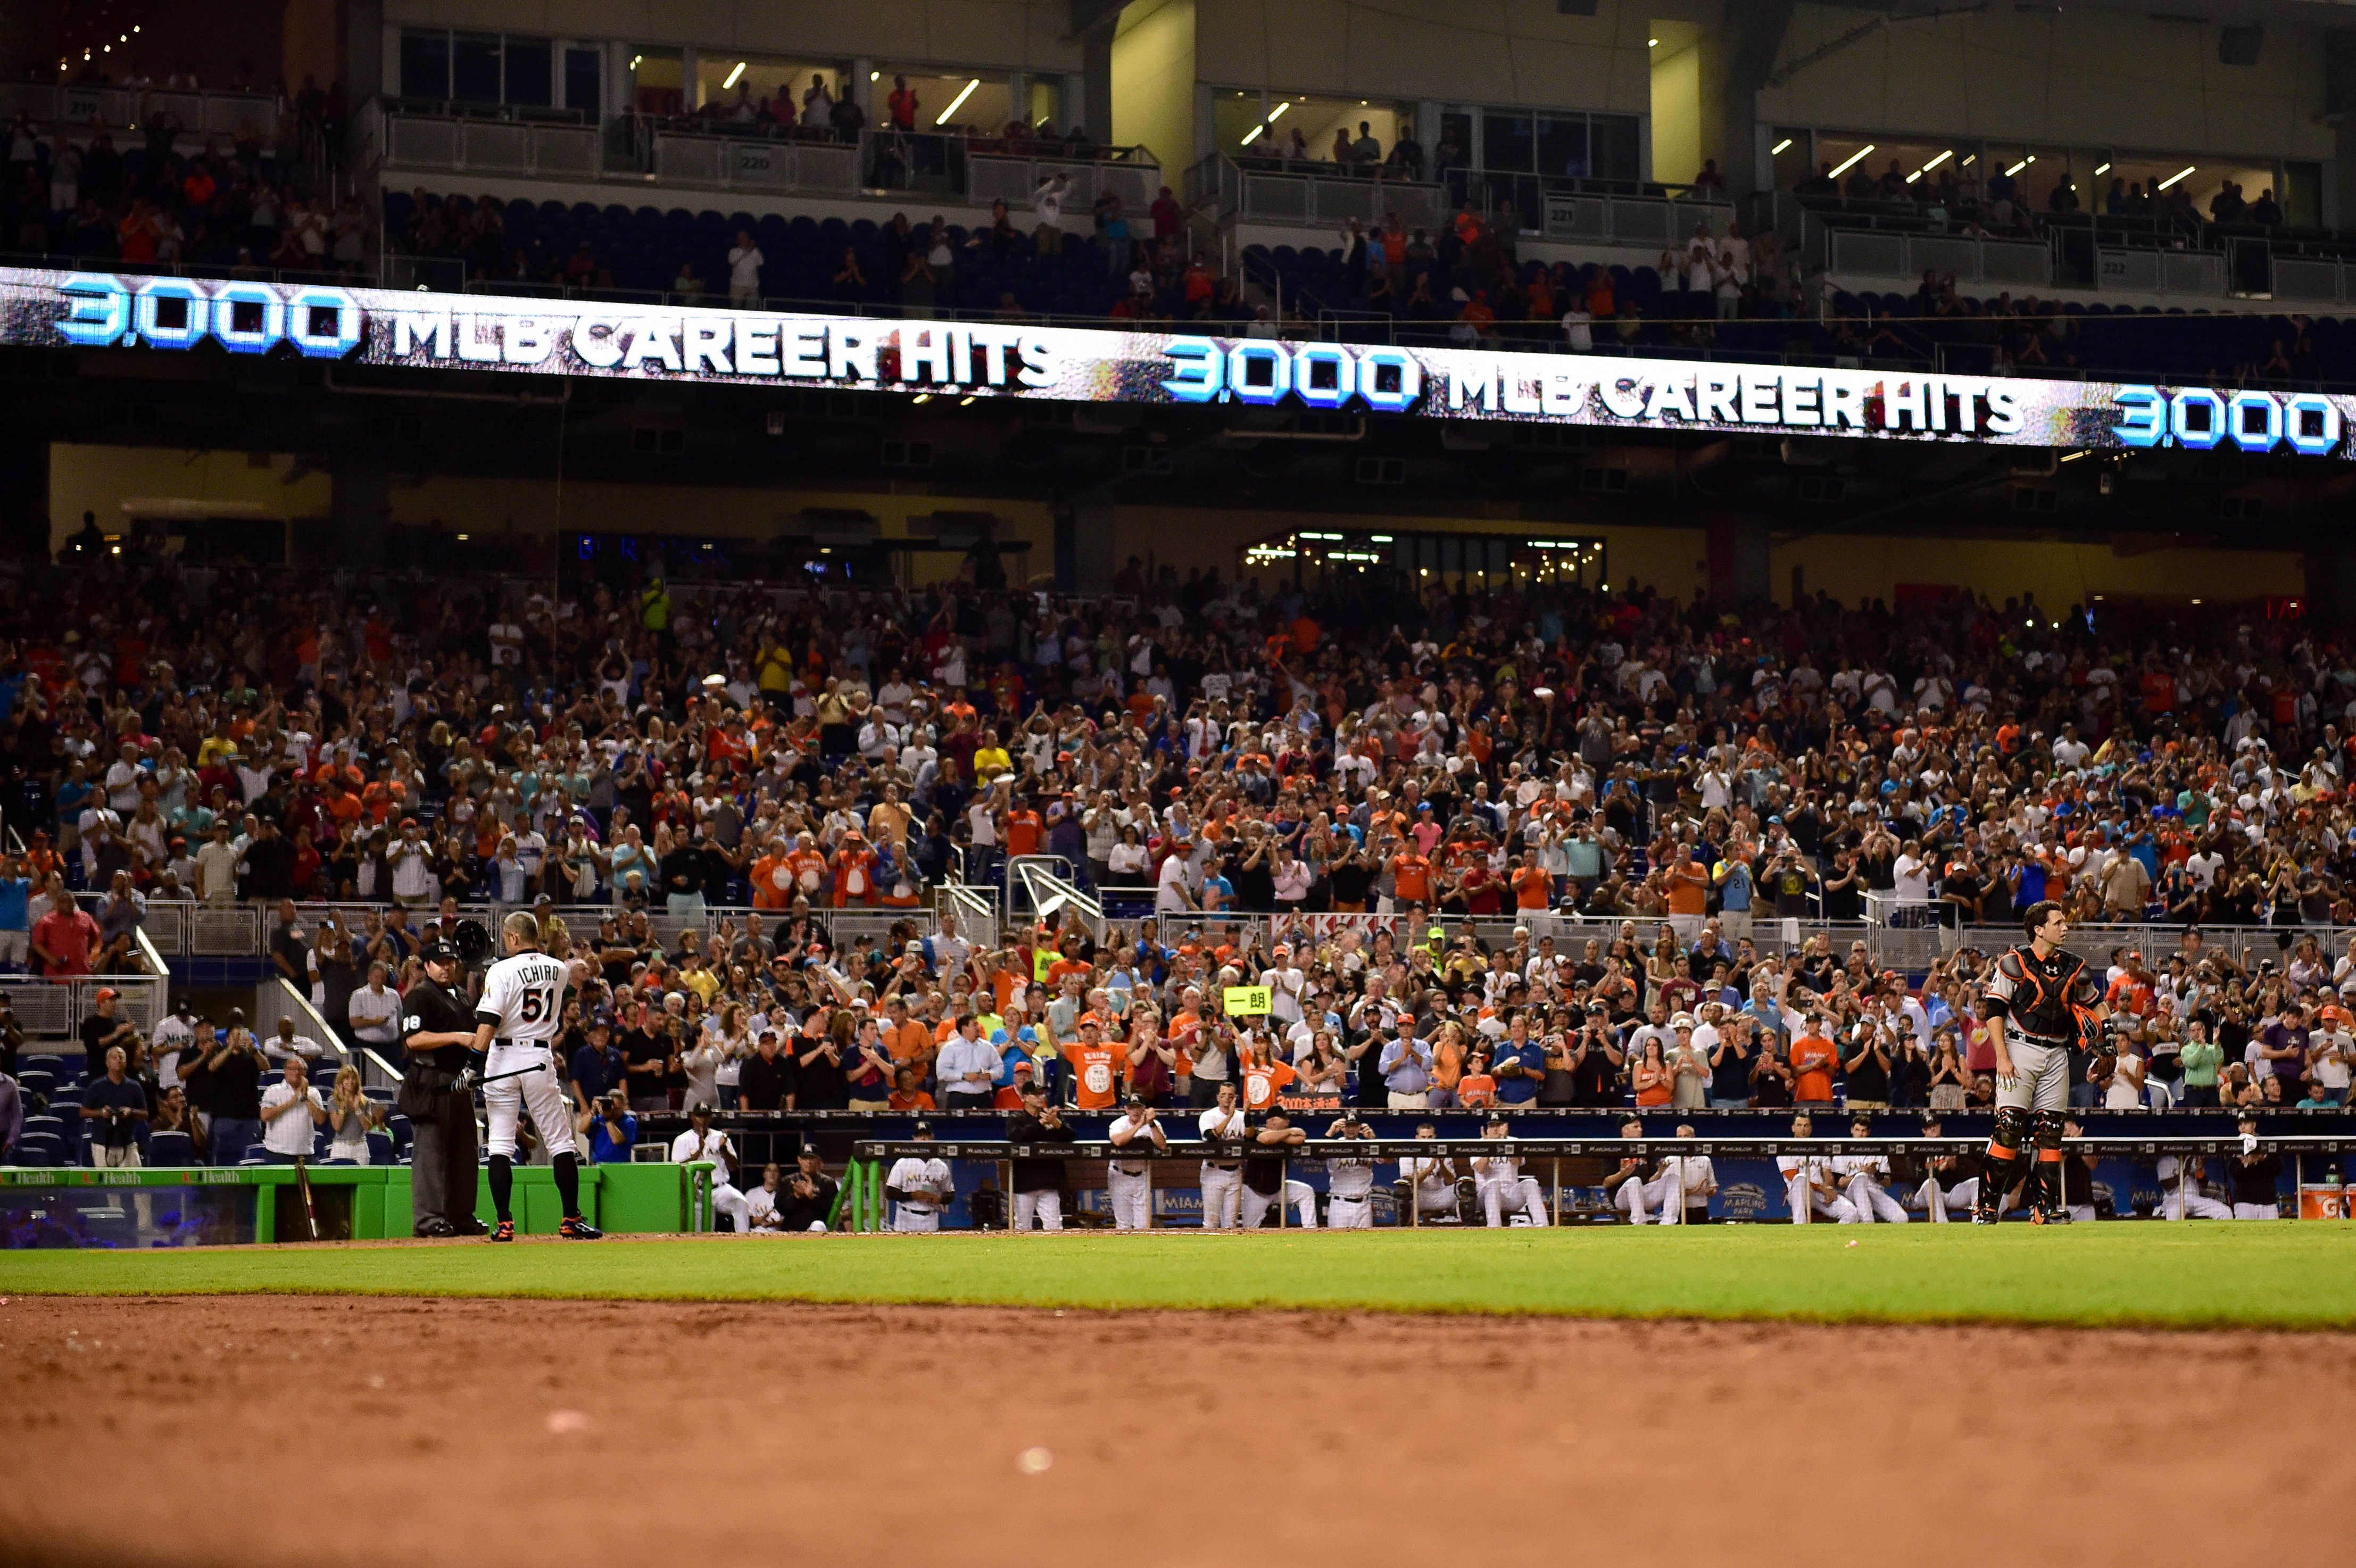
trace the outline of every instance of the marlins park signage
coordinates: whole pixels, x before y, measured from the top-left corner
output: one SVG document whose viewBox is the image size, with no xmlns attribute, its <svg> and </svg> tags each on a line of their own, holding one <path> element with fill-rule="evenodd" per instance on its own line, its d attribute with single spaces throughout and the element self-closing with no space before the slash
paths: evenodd
<svg viewBox="0 0 2356 1568">
<path fill-rule="evenodd" d="M 1263 338 L 614 304 L 0 268 L 5 343 L 261 354 L 277 350 L 381 365 L 929 394 L 1151 404 L 1237 404 L 1627 428 L 1835 435 L 2065 447 L 2180 447 L 2347 457 L 2354 399 L 2322 394 L 1573 355 L 1295 342 Z"/>
</svg>

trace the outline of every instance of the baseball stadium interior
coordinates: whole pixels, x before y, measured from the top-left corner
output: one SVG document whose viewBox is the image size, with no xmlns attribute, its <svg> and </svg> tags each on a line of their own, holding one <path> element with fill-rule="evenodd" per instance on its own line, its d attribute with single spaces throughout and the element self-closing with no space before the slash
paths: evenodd
<svg viewBox="0 0 2356 1568">
<path fill-rule="evenodd" d="M 2106 1248 L 2277 1246 L 2284 1288 L 2038 1318 L 2234 1332 L 2356 1324 L 2346 1232 L 2356 1004 L 2356 0 L 895 0 L 553 5 L 543 0 L 39 0 L 0 23 L 0 1291 L 174 1290 L 18 1268 L 405 1259 L 416 1293 L 589 1294 L 530 1278 L 661 1239 L 716 1283 L 837 1302 L 997 1304 L 1017 1333 L 1046 1306 L 1390 1306 L 1348 1294 L 1066 1297 L 1028 1271 L 1150 1257 L 1160 1234 L 1274 1230 L 1301 1247 L 1531 1246 L 1745 1248 L 1761 1227 L 1830 1272 L 1858 1246 Z M 791 1283 L 799 1270 L 993 1244 L 1027 1283 L 969 1297 Z M 0 1495 L 0 1523 L 61 1563 L 125 1539 Z M 2236 1362 L 2244 1405 L 2304 1422 L 2330 1399 Z M 170 1562 L 294 1562 L 299 1541 L 203 1533 Z M 1907 1307 L 1957 1335 L 2057 1333 L 1935 1294 Z M 841 1524 L 819 1552 L 944 1555 L 940 1537 Z M 2321 1549 L 2288 1509 L 2228 1552 L 2302 1561 Z M 536 1443 L 619 1421 L 566 1391 Z M 1021 1445 L 1000 1487 L 1061 1485 L 1047 1446 Z M 90 1402 L 52 1356 L 25 1386 L 35 1404 Z M 1740 1316 L 1684 1295 L 1595 1315 Z M 2161 1551 L 2192 1527 L 2155 1501 L 2135 1525 Z M 1725 1519 L 1679 1539 L 1702 1561 L 1740 1551 Z M 337 1291 L 294 1272 L 218 1289 Z M 212 1306 L 207 1340 L 269 1334 Z M 1852 1301 L 1760 1313 L 1842 1323 Z"/>
</svg>

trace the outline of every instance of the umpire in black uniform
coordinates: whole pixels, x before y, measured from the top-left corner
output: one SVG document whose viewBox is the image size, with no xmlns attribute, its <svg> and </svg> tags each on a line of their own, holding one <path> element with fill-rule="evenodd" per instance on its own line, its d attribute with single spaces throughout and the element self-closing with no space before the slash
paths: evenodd
<svg viewBox="0 0 2356 1568">
<path fill-rule="evenodd" d="M 412 1123 L 412 1205 L 414 1234 L 424 1238 L 485 1234 L 487 1230 L 475 1217 L 477 1186 L 477 1133 L 472 1094 L 460 1081 L 476 1033 L 475 1014 L 456 989 L 462 965 L 455 947 L 437 940 L 422 951 L 426 978 L 412 985 L 402 999 L 402 1036 L 408 1060 L 396 1102 Z"/>
</svg>

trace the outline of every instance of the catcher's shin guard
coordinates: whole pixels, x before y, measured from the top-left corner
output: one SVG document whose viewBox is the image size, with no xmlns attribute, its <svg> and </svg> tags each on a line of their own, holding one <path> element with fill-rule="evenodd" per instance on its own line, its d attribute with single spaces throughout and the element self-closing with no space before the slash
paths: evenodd
<svg viewBox="0 0 2356 1568">
<path fill-rule="evenodd" d="M 2029 1131 L 2028 1113 L 2015 1107 L 2002 1107 L 1997 1110 L 1994 1133 L 1985 1155 L 1988 1169 L 1980 1184 L 1973 1213 L 1975 1223 L 1995 1223 L 2000 1216 L 2003 1197 L 2019 1175 L 2020 1149 Z"/>
<path fill-rule="evenodd" d="M 2038 1111 L 2034 1116 L 2035 1163 L 2029 1186 L 2024 1190 L 2022 1203 L 2030 1209 L 2032 1224 L 2066 1223 L 2068 1219 L 2063 1186 L 2062 1144 L 2063 1116 L 2056 1112 Z"/>
</svg>

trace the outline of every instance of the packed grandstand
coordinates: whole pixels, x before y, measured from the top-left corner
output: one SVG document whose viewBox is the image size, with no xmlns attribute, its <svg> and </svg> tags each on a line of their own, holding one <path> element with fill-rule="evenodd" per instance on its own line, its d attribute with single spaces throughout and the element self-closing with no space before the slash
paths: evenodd
<svg viewBox="0 0 2356 1568">
<path fill-rule="evenodd" d="M 200 573 L 101 561 L 17 583 L 5 672 L 8 826 L 24 843 L 5 905 L 42 974 L 139 966 L 128 932 L 172 909 L 259 904 L 273 962 L 354 1047 L 391 1041 L 376 997 L 406 987 L 460 904 L 561 907 L 599 975 L 568 1003 L 562 1058 L 583 1110 L 622 1090 L 636 1111 L 1011 1108 L 1027 1079 L 1090 1112 L 1134 1090 L 1150 1103 L 1207 1104 L 1231 1081 L 1248 1102 L 1483 1107 L 1986 1107 L 1993 1080 L 1978 985 L 2030 903 L 2061 901 L 2126 1023 L 2120 1054 L 2075 1060 L 2073 1104 L 2331 1106 L 2345 1100 L 2351 1062 L 2347 789 L 2356 664 L 2332 628 L 2302 620 L 2131 621 L 1960 596 L 1900 616 L 1879 605 L 1745 608 L 1532 583 L 1494 593 L 1304 593 L 1287 584 L 1127 570 L 1116 594 L 665 585 L 584 588 L 420 576 Z M 130 1043 L 132 1077 L 199 1101 L 169 1122 L 203 1141 L 204 1091 L 174 1070 L 186 1018 Z M 957 910 L 997 909 L 1010 866 L 1044 866 L 1080 898 L 999 928 Z M 1230 984 L 1269 985 L 1269 1014 L 1228 1015 Z"/>
</svg>

